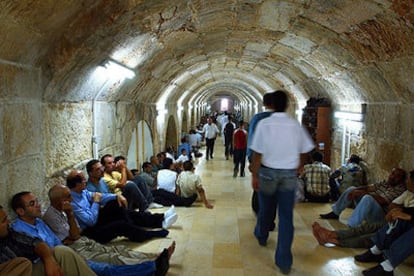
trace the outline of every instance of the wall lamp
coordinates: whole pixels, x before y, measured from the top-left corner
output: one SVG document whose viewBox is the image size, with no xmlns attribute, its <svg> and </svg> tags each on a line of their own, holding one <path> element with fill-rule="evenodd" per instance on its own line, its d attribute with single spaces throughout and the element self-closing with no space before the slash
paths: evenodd
<svg viewBox="0 0 414 276">
<path fill-rule="evenodd" d="M 107 70 L 109 76 L 117 76 L 121 78 L 125 78 L 130 79 L 134 78 L 136 74 L 135 73 L 132 69 L 128 67 L 123 64 L 111 59 L 107 60 L 106 60 L 100 65 Z"/>
<path fill-rule="evenodd" d="M 344 112 L 342 111 L 337 111 L 334 113 L 334 117 L 338 119 L 342 119 L 350 121 L 361 122 L 365 121 L 364 120 L 364 114 L 362 113 Z"/>
</svg>

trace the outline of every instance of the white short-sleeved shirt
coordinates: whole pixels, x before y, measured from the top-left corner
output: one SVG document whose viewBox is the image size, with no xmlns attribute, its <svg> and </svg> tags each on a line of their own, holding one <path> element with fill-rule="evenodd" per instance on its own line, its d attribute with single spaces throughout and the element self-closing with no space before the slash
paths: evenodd
<svg viewBox="0 0 414 276">
<path fill-rule="evenodd" d="M 276 112 L 259 122 L 254 133 L 250 149 L 262 155 L 262 160 L 261 162 L 264 166 L 275 169 L 297 169 L 300 162 L 300 154 L 309 152 L 316 146 L 307 131 L 295 120 L 291 118 L 285 113 Z"/>
<path fill-rule="evenodd" d="M 216 137 L 219 132 L 219 131 L 217 127 L 214 123 L 208 124 L 208 123 L 204 125 L 203 130 L 205 137 L 206 138 L 211 139 Z"/>
<path fill-rule="evenodd" d="M 159 170 L 157 174 L 157 181 L 158 187 L 159 189 L 163 189 L 170 192 L 175 193 L 176 185 L 177 173 L 174 171 L 167 169 L 161 169 L 163 170 Z"/>
</svg>

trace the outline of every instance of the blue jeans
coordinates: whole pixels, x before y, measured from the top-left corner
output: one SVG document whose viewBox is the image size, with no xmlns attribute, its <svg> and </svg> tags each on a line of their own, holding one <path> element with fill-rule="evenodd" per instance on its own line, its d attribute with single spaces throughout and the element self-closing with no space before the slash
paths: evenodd
<svg viewBox="0 0 414 276">
<path fill-rule="evenodd" d="M 373 239 L 376 246 L 381 250 L 383 250 L 385 255 L 392 265 L 395 268 L 402 263 L 411 255 L 414 253 L 414 225 L 412 221 L 398 220 L 396 227 L 388 234 L 386 233 L 388 229 L 388 224 L 387 224 L 379 230 L 378 230 Z"/>
<path fill-rule="evenodd" d="M 385 214 L 383 209 L 381 205 L 370 195 L 366 194 L 360 198 L 355 201 L 356 206 L 351 216 L 348 221 L 348 226 L 352 227 L 356 227 L 362 224 L 364 220 L 368 223 L 385 223 Z M 348 198 L 349 193 L 357 187 L 351 186 L 344 191 L 341 195 L 336 203 L 332 207 L 333 212 L 338 215 L 346 208 L 350 206 L 352 202 Z"/>
<path fill-rule="evenodd" d="M 297 174 L 296 170 L 273 169 L 261 167 L 258 174 L 259 180 L 259 190 L 258 195 L 260 207 L 257 217 L 257 223 L 254 232 L 254 234 L 260 243 L 266 243 L 269 235 L 269 230 L 273 222 L 275 210 L 278 210 L 279 219 L 278 226 L 278 240 L 275 255 L 275 264 L 281 269 L 288 269 L 292 266 L 293 258 L 291 250 L 291 246 L 293 241 L 294 230 L 293 221 L 293 211 L 295 200 L 295 194 L 297 183 Z"/>
<path fill-rule="evenodd" d="M 156 267 L 154 261 L 148 261 L 143 263 L 132 265 L 114 265 L 105 263 L 101 263 L 92 261 L 87 261 L 88 264 L 93 271 L 99 276 L 115 276 L 113 275 L 120 276 L 118 275 L 127 276 L 136 276 L 134 275 L 150 276 L 154 275 Z"/>
</svg>

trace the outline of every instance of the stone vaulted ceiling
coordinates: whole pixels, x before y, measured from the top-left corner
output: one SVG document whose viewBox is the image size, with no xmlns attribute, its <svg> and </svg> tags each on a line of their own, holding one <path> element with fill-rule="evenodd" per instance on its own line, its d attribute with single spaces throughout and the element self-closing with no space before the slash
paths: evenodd
<svg viewBox="0 0 414 276">
<path fill-rule="evenodd" d="M 412 103 L 414 99 L 414 86 L 412 79 L 414 68 L 414 0 L 247 0 L 243 1 L 209 0 L 174 0 L 89 0 L 83 1 L 61 0 L 2 0 L 0 4 L 0 51 L 2 59 L 18 64 L 40 68 L 45 90 L 43 97 L 45 101 L 77 101 L 90 100 L 98 96 L 103 100 L 166 104 L 170 103 L 197 104 L 217 94 L 228 94 L 243 102 L 259 102 L 263 93 L 280 87 L 292 92 L 297 101 L 303 103 L 311 96 L 328 97 L 334 104 L 346 106 L 373 102 L 397 102 Z M 96 79 L 96 68 L 107 59 L 112 59 L 133 69 L 136 77 L 126 82 Z"/>
</svg>

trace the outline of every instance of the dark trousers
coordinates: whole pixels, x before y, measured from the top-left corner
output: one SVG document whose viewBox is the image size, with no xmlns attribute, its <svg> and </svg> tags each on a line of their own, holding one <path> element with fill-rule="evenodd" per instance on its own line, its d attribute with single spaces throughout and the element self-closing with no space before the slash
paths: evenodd
<svg viewBox="0 0 414 276">
<path fill-rule="evenodd" d="M 339 187 L 335 179 L 336 178 L 329 178 L 330 194 L 330 199 L 333 201 L 339 200 L 338 199 L 341 193 L 340 192 Z"/>
<path fill-rule="evenodd" d="M 156 189 L 158 190 L 153 190 L 151 191 L 154 198 L 154 202 L 161 204 L 165 206 L 169 206 L 173 205 L 178 206 L 190 207 L 197 198 L 197 194 L 192 195 L 194 196 L 188 197 L 183 197 L 179 196 L 174 193 L 161 189 Z"/>
<path fill-rule="evenodd" d="M 138 208 L 140 212 L 144 212 L 148 208 L 149 204 L 153 202 L 153 197 L 151 192 L 147 184 L 146 184 L 141 176 L 137 176 L 131 181 L 127 181 L 126 185 L 122 188 L 122 192 L 123 196 L 127 199 L 128 203 L 128 209 L 134 210 Z"/>
<path fill-rule="evenodd" d="M 161 230 L 151 231 L 145 230 L 140 227 L 157 228 L 161 228 L 164 215 L 162 214 L 151 214 L 131 211 L 119 206 L 117 200 L 112 200 L 105 205 L 100 211 L 98 216 L 98 220 L 96 224 L 83 230 L 82 234 L 101 243 L 106 243 L 119 236 L 125 236 L 130 240 L 136 242 L 141 242 L 156 237 L 164 237 L 169 234 L 167 230 Z"/>
<path fill-rule="evenodd" d="M 246 157 L 246 149 L 234 149 L 234 153 L 233 157 L 234 163 L 234 173 L 235 171 L 236 175 L 239 170 L 239 165 L 240 167 L 240 175 L 243 176 L 244 176 L 245 165 Z"/>
<path fill-rule="evenodd" d="M 206 142 L 206 159 L 213 158 L 213 154 L 215 141 L 215 138 L 209 139 L 210 138 L 205 138 Z"/>
<path fill-rule="evenodd" d="M 229 137 L 225 137 L 225 155 L 228 159 L 228 157 L 233 155 L 233 137 L 231 136 Z"/>
</svg>

